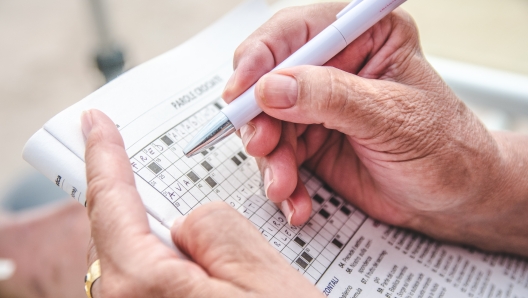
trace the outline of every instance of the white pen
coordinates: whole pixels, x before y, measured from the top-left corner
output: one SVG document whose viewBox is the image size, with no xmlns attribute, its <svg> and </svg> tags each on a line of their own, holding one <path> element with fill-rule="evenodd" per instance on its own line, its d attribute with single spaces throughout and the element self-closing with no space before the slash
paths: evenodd
<svg viewBox="0 0 528 298">
<path fill-rule="evenodd" d="M 322 31 L 272 70 L 302 65 L 313 65 L 318 66 L 323 65 L 329 60 L 340 52 L 348 45 L 380 20 L 407 0 L 354 0 L 337 14 L 337 20 Z M 197 135 L 188 143 L 184 150 L 184 153 L 188 158 L 212 146 L 230 135 L 262 112 L 255 99 L 255 85 L 253 85 L 226 107 L 199 131 Z"/>
</svg>

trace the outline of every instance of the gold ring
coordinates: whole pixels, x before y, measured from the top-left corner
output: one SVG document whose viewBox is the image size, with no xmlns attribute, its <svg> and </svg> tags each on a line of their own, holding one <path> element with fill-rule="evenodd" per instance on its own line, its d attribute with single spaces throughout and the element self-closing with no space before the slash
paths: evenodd
<svg viewBox="0 0 528 298">
<path fill-rule="evenodd" d="M 85 288 L 86 294 L 88 298 L 92 298 L 92 287 L 95 282 L 101 275 L 100 262 L 98 258 L 96 261 L 91 264 L 85 277 Z"/>
</svg>

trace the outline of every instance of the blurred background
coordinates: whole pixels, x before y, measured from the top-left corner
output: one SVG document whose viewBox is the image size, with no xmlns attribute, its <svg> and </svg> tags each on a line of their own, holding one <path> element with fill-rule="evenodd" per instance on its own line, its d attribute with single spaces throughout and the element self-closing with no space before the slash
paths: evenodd
<svg viewBox="0 0 528 298">
<path fill-rule="evenodd" d="M 55 114 L 91 93 L 105 83 L 105 78 L 97 68 L 96 54 L 102 52 L 113 54 L 113 62 L 123 54 L 125 71 L 182 43 L 241 2 L 243 0 L 97 0 L 0 0 L 0 204 L 8 212 L 28 207 L 12 198 L 21 195 L 33 198 L 38 203 L 63 196 L 51 182 L 43 181 L 21 157 L 23 145 L 33 133 Z M 425 55 L 456 61 L 468 74 L 475 73 L 495 75 L 505 81 L 528 82 L 528 68 L 528 0 L 441 0 L 410 0 L 402 6 L 414 16 L 419 28 Z M 502 103 L 499 95 L 491 105 L 489 101 L 480 103 L 474 99 L 469 100 L 470 105 L 490 128 L 510 130 L 528 133 L 528 109 L 526 104 L 512 107 L 509 102 Z M 325 1 L 309 0 L 268 0 L 276 8 Z M 97 20 L 107 20 L 106 41 L 110 40 L 114 47 L 102 46 Z M 94 15 L 94 2 L 102 4 L 95 11 L 104 13 Z M 37 193 L 32 191 L 28 184 L 39 185 Z M 445 60 L 440 59 L 433 65 L 445 66 Z M 1 243 L 8 240 L 0 238 Z"/>
</svg>

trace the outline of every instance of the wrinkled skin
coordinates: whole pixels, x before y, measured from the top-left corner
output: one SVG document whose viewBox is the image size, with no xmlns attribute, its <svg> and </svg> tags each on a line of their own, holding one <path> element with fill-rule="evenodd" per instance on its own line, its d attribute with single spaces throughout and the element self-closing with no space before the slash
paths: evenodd
<svg viewBox="0 0 528 298">
<path fill-rule="evenodd" d="M 277 203 L 294 224 L 304 223 L 310 215 L 311 202 L 301 181 L 296 179 L 299 165 L 304 165 L 315 173 L 338 193 L 373 217 L 388 223 L 414 229 L 444 240 L 467 243 L 487 249 L 526 254 L 526 235 L 522 223 L 516 225 L 506 224 L 513 215 L 519 217 L 519 207 L 526 207 L 528 199 L 526 172 L 521 166 L 527 159 L 528 154 L 522 151 L 528 144 L 526 136 L 504 133 L 490 133 L 469 109 L 452 92 L 425 59 L 421 51 L 416 27 L 408 14 L 398 9 L 371 28 L 323 67 L 301 66 L 280 70 L 264 75 L 332 21 L 343 4 L 324 4 L 283 10 L 240 45 L 235 54 L 235 72 L 223 93 L 228 103 L 258 80 L 255 93 L 258 103 L 264 112 L 239 131 L 248 153 L 258 158 L 268 198 Z M 510 241 L 516 241 L 518 245 L 512 247 Z M 513 235 L 507 242 L 504 235 Z"/>
<path fill-rule="evenodd" d="M 184 259 L 164 244 L 150 232 L 145 210 L 135 186 L 133 174 L 119 133 L 110 119 L 100 111 L 92 110 L 83 115 L 83 128 L 87 137 L 86 157 L 88 186 L 87 205 L 93 238 L 88 257 L 88 265 L 100 258 L 102 276 L 94 283 L 92 291 L 93 297 L 285 297 L 323 297 L 321 293 L 285 261 L 252 224 L 230 206 L 222 202 L 211 203 L 200 207 L 174 225 L 172 229 L 173 242 L 193 260 Z"/>
<path fill-rule="evenodd" d="M 300 224 L 307 220 L 311 207 L 311 201 L 304 186 L 298 179 L 298 166 L 304 164 L 345 198 L 372 216 L 389 223 L 411 228 L 441 239 L 526 255 L 528 248 L 523 210 L 527 210 L 528 186 L 526 171 L 528 141 L 526 136 L 489 132 L 450 90 L 422 56 L 414 23 L 404 11 L 398 9 L 369 30 L 323 67 L 303 66 L 280 70 L 259 78 L 334 20 L 336 14 L 345 4 L 318 5 L 284 10 L 275 16 L 241 44 L 235 54 L 235 71 L 223 94 L 228 103 L 258 80 L 255 97 L 264 112 L 239 131 L 248 153 L 258 158 L 268 198 L 279 205 L 292 224 Z M 94 297 L 322 297 L 320 293 L 286 263 L 247 220 L 222 203 L 211 203 L 198 208 L 172 227 L 173 242 L 193 261 L 181 258 L 150 233 L 144 208 L 135 187 L 133 176 L 121 137 L 110 119 L 100 112 L 93 110 L 82 115 L 83 132 L 87 140 L 86 158 L 88 186 L 87 199 L 93 239 L 87 263 L 100 259 L 103 275 L 94 285 Z"/>
</svg>

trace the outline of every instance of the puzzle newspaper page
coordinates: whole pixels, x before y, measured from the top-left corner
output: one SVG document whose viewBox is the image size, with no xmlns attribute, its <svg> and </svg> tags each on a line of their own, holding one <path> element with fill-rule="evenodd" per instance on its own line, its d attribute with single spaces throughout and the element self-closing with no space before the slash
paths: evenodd
<svg viewBox="0 0 528 298">
<path fill-rule="evenodd" d="M 182 150 L 194 133 L 220 110 L 224 104 L 219 95 L 232 72 L 231 63 L 232 55 L 239 43 L 270 16 L 269 8 L 261 1 L 250 1 L 243 4 L 214 25 L 175 49 L 133 69 L 53 118 L 29 140 L 24 150 L 24 158 L 81 204 L 85 203 L 86 186 L 84 156 L 84 142 L 80 127 L 80 116 L 83 110 L 96 108 L 106 113 L 115 123 L 123 137 L 137 186 L 147 210 L 152 231 L 169 246 L 175 248 L 170 238 L 169 229 L 174 220 L 211 201 L 224 201 L 245 216 L 271 245 L 297 270 L 329 297 L 402 297 L 417 298 L 464 297 L 528 297 L 528 262 L 519 258 L 502 255 L 493 255 L 440 243 L 415 233 L 395 228 L 370 219 L 307 171 L 302 169 L 301 177 L 312 199 L 313 207 L 311 219 L 304 226 L 290 226 L 281 212 L 267 200 L 262 190 L 262 180 L 254 160 L 244 150 L 240 140 L 234 136 L 192 158 L 183 157 Z"/>
</svg>

